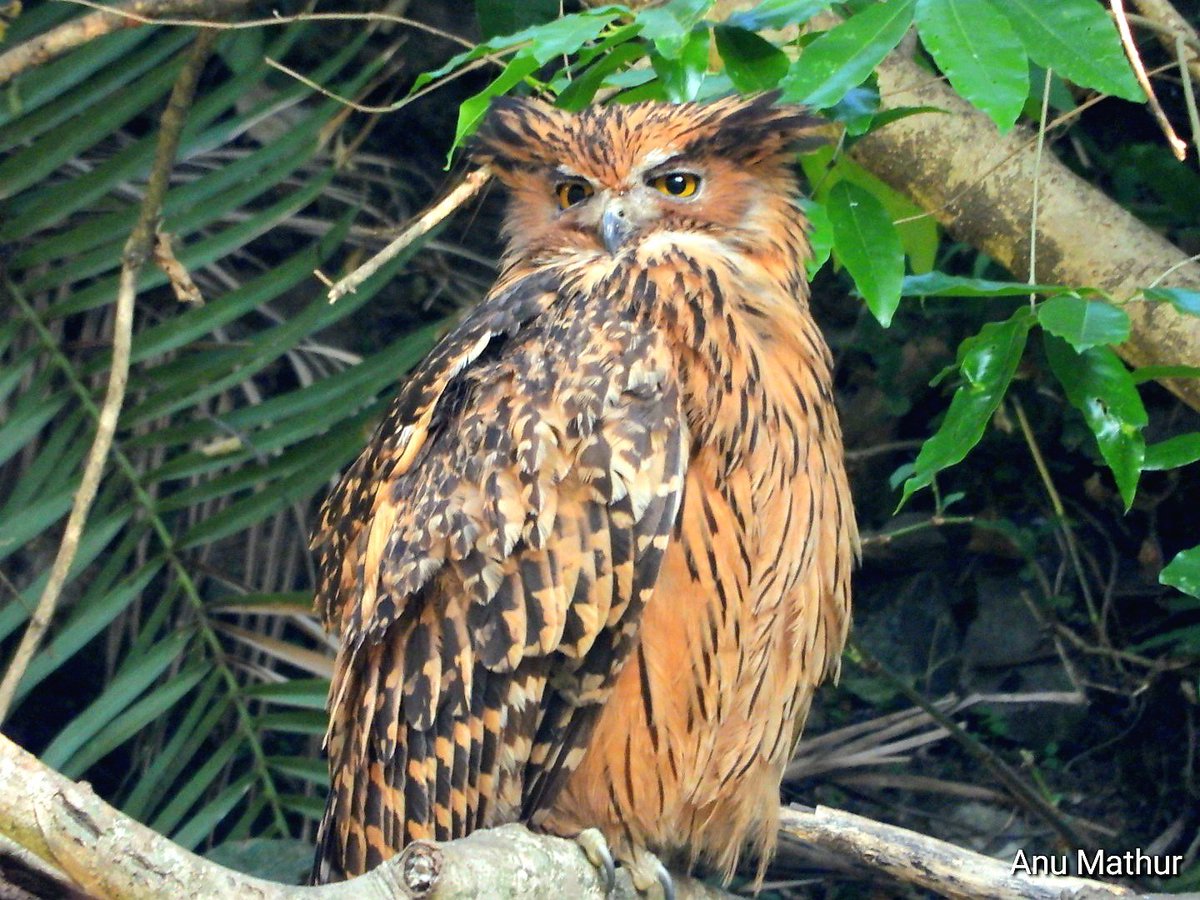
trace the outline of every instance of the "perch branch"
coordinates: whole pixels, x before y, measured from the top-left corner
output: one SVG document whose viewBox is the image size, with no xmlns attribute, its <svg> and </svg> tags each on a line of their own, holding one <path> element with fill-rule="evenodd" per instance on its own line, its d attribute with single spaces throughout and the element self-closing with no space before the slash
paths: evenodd
<svg viewBox="0 0 1200 900">
<path fill-rule="evenodd" d="M 100 898 L 169 897 L 216 898 L 236 897 L 257 900 L 405 900 L 415 897 L 440 900 L 485 896 L 503 900 L 510 897 L 568 897 L 592 900 L 605 898 L 601 877 L 574 841 L 534 834 L 518 824 L 477 832 L 464 839 L 440 844 L 419 842 L 369 873 L 351 881 L 317 887 L 299 887 L 268 882 L 221 867 L 186 850 L 106 804 L 86 784 L 73 783 L 0 734 L 0 783 L 9 787 L 0 792 L 0 834 L 58 870 L 89 893 Z M 692 879 L 676 877 L 677 900 L 717 900 L 728 895 Z M 620 869 L 612 900 L 631 900 L 638 896 Z"/>
<path fill-rule="evenodd" d="M 106 464 L 123 402 L 128 375 L 137 280 L 143 266 L 153 249 L 156 223 L 168 185 L 169 175 L 199 75 L 216 34 L 203 30 L 197 37 L 175 83 L 168 105 L 163 113 L 155 158 L 137 221 L 125 245 L 114 313 L 112 361 L 104 400 L 93 439 L 56 558 L 40 598 L 12 660 L 0 682 L 0 723 L 5 719 L 20 682 L 50 624 L 73 561 Z"/>
</svg>

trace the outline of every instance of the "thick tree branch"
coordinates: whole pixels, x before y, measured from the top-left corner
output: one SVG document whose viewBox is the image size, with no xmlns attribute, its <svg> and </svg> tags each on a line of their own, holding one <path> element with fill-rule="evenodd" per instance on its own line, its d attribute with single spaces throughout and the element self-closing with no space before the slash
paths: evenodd
<svg viewBox="0 0 1200 900">
<path fill-rule="evenodd" d="M 857 161 L 934 215 L 956 237 L 984 251 L 1021 278 L 1028 274 L 1031 185 L 1041 179 L 1035 277 L 1038 282 L 1086 285 L 1101 289 L 1122 300 L 1164 277 L 1162 284 L 1200 290 L 1200 265 L 1047 153 L 1037 172 L 1034 134 L 1020 126 L 1002 136 L 990 120 L 912 60 L 895 51 L 877 70 L 883 107 L 930 106 L 945 112 L 915 114 L 892 122 L 858 142 L 850 153 Z M 1200 365 L 1200 318 L 1182 315 L 1166 304 L 1135 302 L 1124 305 L 1133 325 L 1130 340 L 1116 349 L 1132 365 Z M 1200 411 L 1200 379 L 1175 379 L 1164 384 L 1185 402 Z"/>
</svg>

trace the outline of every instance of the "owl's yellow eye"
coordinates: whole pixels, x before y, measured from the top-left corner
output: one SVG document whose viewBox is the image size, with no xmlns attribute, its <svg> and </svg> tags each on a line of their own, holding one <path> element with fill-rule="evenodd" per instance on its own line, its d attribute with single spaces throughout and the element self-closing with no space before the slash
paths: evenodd
<svg viewBox="0 0 1200 900">
<path fill-rule="evenodd" d="M 685 172 L 674 172 L 650 178 L 649 184 L 657 190 L 666 195 L 681 198 L 692 197 L 700 187 L 700 177 L 694 174 Z"/>
<path fill-rule="evenodd" d="M 594 194 L 594 188 L 584 180 L 572 180 L 558 184 L 555 191 L 560 208 L 564 210 L 589 198 Z"/>
</svg>

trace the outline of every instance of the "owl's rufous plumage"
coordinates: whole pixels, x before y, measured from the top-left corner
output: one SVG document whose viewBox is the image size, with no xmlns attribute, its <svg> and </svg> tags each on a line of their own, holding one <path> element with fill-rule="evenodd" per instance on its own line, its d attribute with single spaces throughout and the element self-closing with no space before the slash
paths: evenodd
<svg viewBox="0 0 1200 900">
<path fill-rule="evenodd" d="M 641 104 L 590 109 L 576 116 L 533 101 L 498 100 L 476 138 L 474 157 L 491 167 L 510 192 L 503 271 L 493 290 L 415 370 L 370 443 L 326 503 L 314 541 L 319 559 L 318 606 L 342 636 L 330 697 L 331 793 L 319 840 L 317 878 L 326 881 L 360 874 L 416 839 L 444 840 L 514 820 L 563 836 L 598 827 L 619 859 L 637 863 L 648 850 L 673 863 L 712 865 L 729 877 L 747 845 L 765 865 L 775 845 L 779 784 L 818 682 L 837 671 L 849 620 L 849 580 L 857 539 L 831 387 L 831 356 L 809 312 L 804 264 L 809 251 L 792 168 L 794 149 L 819 126 L 801 111 L 758 97 L 695 105 Z"/>
</svg>

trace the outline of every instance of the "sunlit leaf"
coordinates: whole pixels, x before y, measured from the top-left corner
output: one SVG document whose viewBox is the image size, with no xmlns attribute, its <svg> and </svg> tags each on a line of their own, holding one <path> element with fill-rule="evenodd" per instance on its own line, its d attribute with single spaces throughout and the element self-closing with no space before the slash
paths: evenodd
<svg viewBox="0 0 1200 900">
<path fill-rule="evenodd" d="M 889 52 L 897 46 L 912 23 L 915 0 L 886 0 L 886 2 L 871 5 L 819 37 L 806 46 L 782 83 L 784 100 L 821 108 L 831 107 L 852 88 L 862 83 Z"/>
<path fill-rule="evenodd" d="M 923 43 L 959 94 L 986 113 L 1004 133 L 1011 128 L 1021 111 L 1029 91 L 1028 61 L 1021 43 L 1006 17 L 986 0 L 917 0 L 915 11 L 917 29 Z"/>
<path fill-rule="evenodd" d="M 1172 469 L 1191 464 L 1200 460 L 1200 432 L 1192 432 L 1175 436 L 1164 441 L 1146 446 L 1143 471 L 1156 471 Z"/>
<path fill-rule="evenodd" d="M 783 52 L 769 42 L 753 32 L 740 28 L 722 25 L 714 29 L 717 49 L 725 66 L 725 72 L 740 92 L 749 93 L 771 90 L 788 71 L 789 60 Z"/>
<path fill-rule="evenodd" d="M 1102 300 L 1086 300 L 1076 294 L 1070 293 L 1055 296 L 1038 305 L 1037 312 L 1039 322 L 1046 331 L 1070 343 L 1075 350 L 1082 351 L 1104 344 L 1119 344 L 1128 339 L 1130 330 L 1129 318 L 1123 309 Z"/>
<path fill-rule="evenodd" d="M 1150 300 L 1170 303 L 1178 312 L 1195 316 L 1200 316 L 1200 291 L 1180 288 L 1163 288 L 1148 288 L 1143 292 L 1146 299 Z"/>
<path fill-rule="evenodd" d="M 849 271 L 872 313 L 886 328 L 899 304 L 901 285 L 904 273 L 904 254 L 900 239 L 886 210 L 869 192 L 847 181 L 841 181 L 831 189 L 826 209 L 834 238 L 834 250 L 839 260 Z"/>
<path fill-rule="evenodd" d="M 1122 49 L 1116 27 L 1101 4 L 1088 0 L 992 0 L 997 8 L 1006 14 L 1029 56 L 1042 67 L 1050 69 L 1080 86 L 1094 89 L 1139 103 L 1145 100 Z"/>
</svg>

